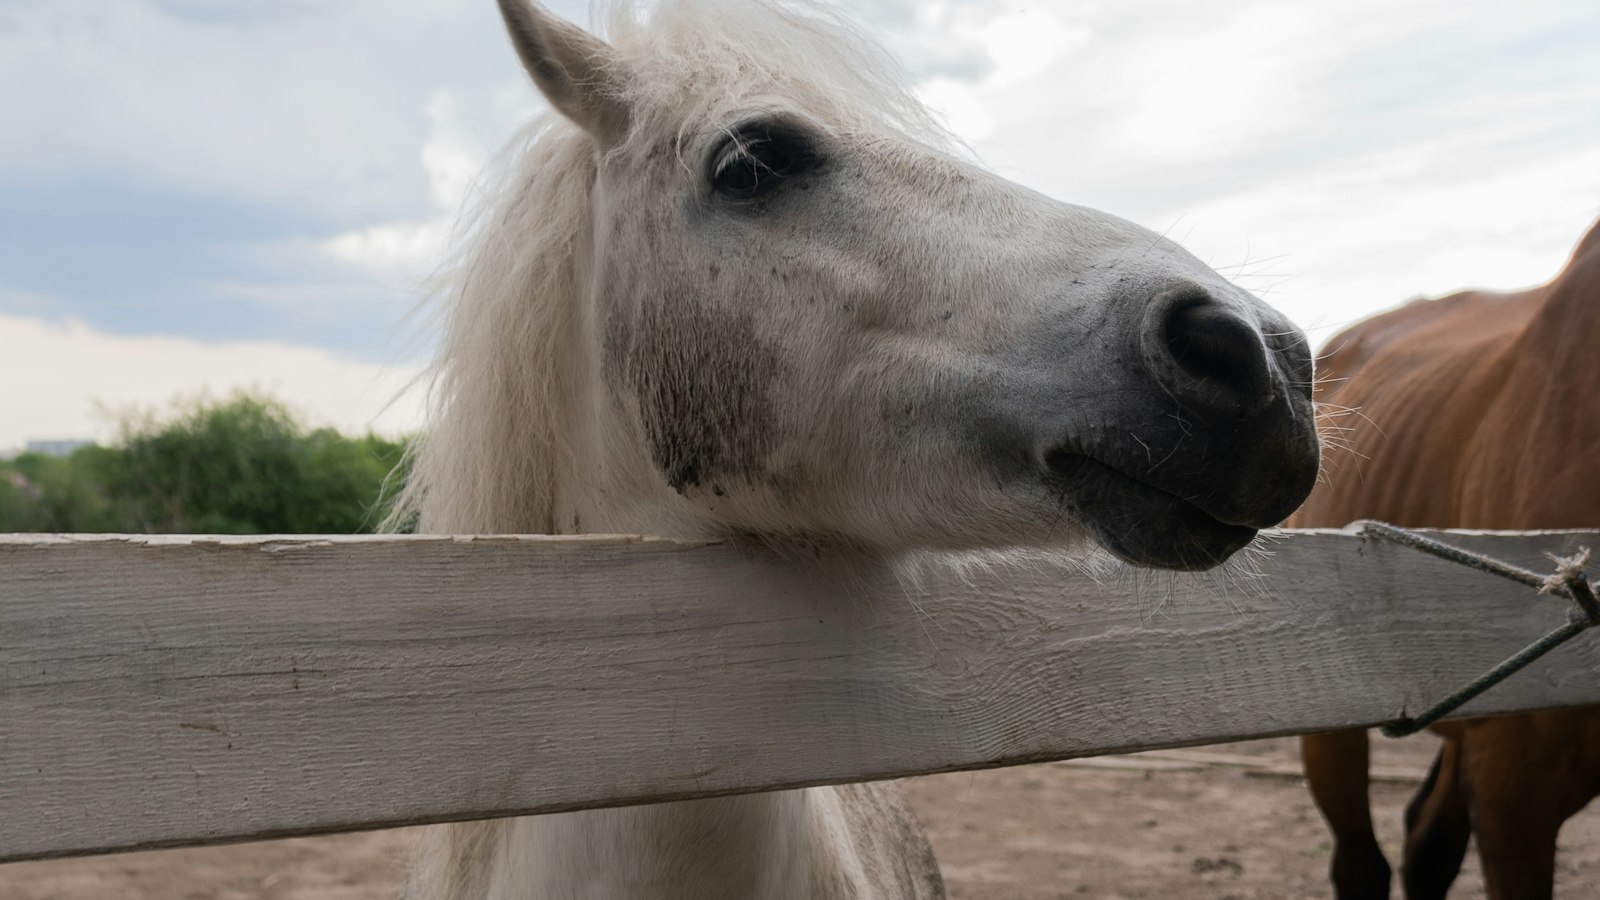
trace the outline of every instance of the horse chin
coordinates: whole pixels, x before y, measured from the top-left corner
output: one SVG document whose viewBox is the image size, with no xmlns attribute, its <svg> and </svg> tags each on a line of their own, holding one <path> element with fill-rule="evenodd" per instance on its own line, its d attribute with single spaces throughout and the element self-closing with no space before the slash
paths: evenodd
<svg viewBox="0 0 1600 900">
<path fill-rule="evenodd" d="M 1213 522 L 1209 526 L 1189 529 L 1174 542 L 1170 537 L 1151 540 L 1138 531 L 1113 535 L 1093 522 L 1090 526 L 1102 547 L 1124 562 L 1140 567 L 1181 571 L 1203 571 L 1217 567 L 1253 541 L 1258 532 L 1254 529 Z"/>
<path fill-rule="evenodd" d="M 1191 502 L 1088 457 L 1076 457 L 1070 466 L 1057 465 L 1053 482 L 1066 503 L 1103 548 L 1125 562 L 1142 567 L 1199 572 L 1219 566 L 1256 539 L 1258 528 L 1222 521 Z"/>
</svg>

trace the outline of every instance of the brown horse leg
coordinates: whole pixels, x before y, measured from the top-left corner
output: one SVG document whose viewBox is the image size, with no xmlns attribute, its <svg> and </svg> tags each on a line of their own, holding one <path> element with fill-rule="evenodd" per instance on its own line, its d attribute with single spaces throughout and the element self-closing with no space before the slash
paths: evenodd
<svg viewBox="0 0 1600 900">
<path fill-rule="evenodd" d="M 1517 811 L 1506 816 L 1509 821 L 1486 823 L 1478 828 L 1479 846 L 1489 900 L 1549 900 L 1553 896 L 1555 860 L 1559 822 L 1548 816 L 1529 816 Z M 1498 814 L 1508 813 L 1502 808 Z"/>
<path fill-rule="evenodd" d="M 1561 746 L 1553 746 L 1549 736 L 1538 732 L 1530 715 L 1469 721 L 1462 743 L 1461 770 L 1469 814 L 1476 834 L 1488 895 L 1491 900 L 1551 900 L 1553 889 L 1557 833 L 1567 813 L 1563 809 L 1564 795 L 1570 792 L 1568 767 L 1561 765 Z"/>
<path fill-rule="evenodd" d="M 1471 834 L 1470 820 L 1459 777 L 1460 744 L 1453 740 L 1446 740 L 1442 745 L 1426 780 L 1406 809 L 1405 818 L 1407 835 L 1402 870 L 1402 881 L 1408 900 L 1443 900 L 1460 870 Z"/>
<path fill-rule="evenodd" d="M 1340 900 L 1388 900 L 1391 871 L 1374 834 L 1368 796 L 1369 745 L 1366 730 L 1352 730 L 1304 736 L 1301 740 L 1302 756 L 1309 787 L 1315 802 L 1333 832 L 1334 844 L 1331 873 L 1336 895 Z"/>
</svg>

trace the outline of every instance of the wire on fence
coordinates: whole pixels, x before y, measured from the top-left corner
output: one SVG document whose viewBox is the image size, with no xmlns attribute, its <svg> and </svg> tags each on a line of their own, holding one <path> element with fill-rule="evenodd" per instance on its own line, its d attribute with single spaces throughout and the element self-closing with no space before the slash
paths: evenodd
<svg viewBox="0 0 1600 900">
<path fill-rule="evenodd" d="M 1364 538 L 1379 539 L 1405 546 L 1471 568 L 1537 588 L 1540 594 L 1554 594 L 1566 597 L 1574 604 L 1565 623 L 1414 717 L 1403 717 L 1380 726 L 1380 732 L 1391 739 L 1415 734 L 1454 711 L 1586 629 L 1600 625 L 1600 606 L 1590 586 L 1584 567 L 1590 552 L 1584 548 L 1574 558 L 1556 559 L 1557 571 L 1552 575 L 1544 575 L 1483 555 L 1437 541 L 1412 531 L 1385 522 L 1363 521 L 1358 533 Z"/>
</svg>

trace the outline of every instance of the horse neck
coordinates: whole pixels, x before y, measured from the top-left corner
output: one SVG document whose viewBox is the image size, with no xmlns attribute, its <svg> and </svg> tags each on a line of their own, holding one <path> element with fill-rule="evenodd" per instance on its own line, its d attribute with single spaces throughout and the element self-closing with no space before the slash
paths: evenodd
<svg viewBox="0 0 1600 900">
<path fill-rule="evenodd" d="M 1600 242 L 1591 235 L 1582 245 L 1562 273 L 1540 289 L 1539 307 L 1516 350 L 1530 371 L 1542 373 L 1547 390 L 1564 390 L 1563 386 L 1577 389 L 1600 381 L 1600 355 L 1594 352 L 1600 341 Z"/>
<path fill-rule="evenodd" d="M 531 897 L 599 896 L 636 896 L 644 885 L 651 896 L 671 900 L 712 897 L 761 897 L 776 900 L 830 900 L 838 896 L 831 888 L 830 865 L 839 861 L 832 839 L 842 823 L 830 798 L 813 789 L 531 817 L 499 822 L 493 858 L 478 862 L 485 900 Z"/>
<path fill-rule="evenodd" d="M 837 854 L 830 849 L 839 826 L 831 789 L 824 788 L 657 804 L 526 818 L 496 823 L 493 858 L 465 866 L 489 870 L 485 895 L 497 899 L 501 891 L 520 896 L 568 896 L 579 885 L 593 887 L 601 877 L 621 896 L 641 884 L 660 886 L 660 897 L 759 896 L 777 898 L 828 898 L 834 895 L 821 885 L 822 875 Z M 681 502 L 650 462 L 643 437 L 618 410 L 621 401 L 609 392 L 590 302 L 580 302 L 572 337 L 556 370 L 563 385 L 550 395 L 564 398 L 567 414 L 562 425 L 553 499 L 554 531 L 567 534 L 643 533 L 695 541 L 715 536 Z"/>
<path fill-rule="evenodd" d="M 1459 492 L 1461 512 L 1457 521 L 1445 523 L 1461 527 L 1530 528 L 1586 527 L 1594 524 L 1595 505 L 1600 502 L 1600 481 L 1583 475 L 1578 463 L 1587 458 L 1588 449 L 1600 442 L 1600 421 L 1581 412 L 1592 406 L 1591 386 L 1600 381 L 1600 355 L 1593 352 L 1600 341 L 1600 244 L 1575 258 L 1555 281 L 1527 293 L 1536 306 L 1523 331 L 1483 368 L 1493 379 L 1462 388 L 1462 396 L 1481 398 L 1473 404 L 1473 435 L 1459 450 L 1464 456 Z"/>
</svg>

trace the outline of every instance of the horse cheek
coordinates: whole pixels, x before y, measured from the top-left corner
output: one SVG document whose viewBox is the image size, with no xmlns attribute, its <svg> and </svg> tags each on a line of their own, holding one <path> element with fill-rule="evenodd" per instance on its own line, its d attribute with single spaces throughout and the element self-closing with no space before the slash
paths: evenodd
<svg viewBox="0 0 1600 900">
<path fill-rule="evenodd" d="M 774 416 L 770 401 L 771 387 L 779 367 L 775 350 L 759 332 L 752 316 L 744 311 L 715 308 L 705 300 L 681 295 L 667 295 L 643 304 L 630 340 L 607 343 L 631 347 L 621 365 L 626 387 L 637 401 L 643 434 L 655 464 L 669 486 L 681 494 L 699 486 L 724 491 L 730 483 L 760 483 L 773 442 Z"/>
</svg>

